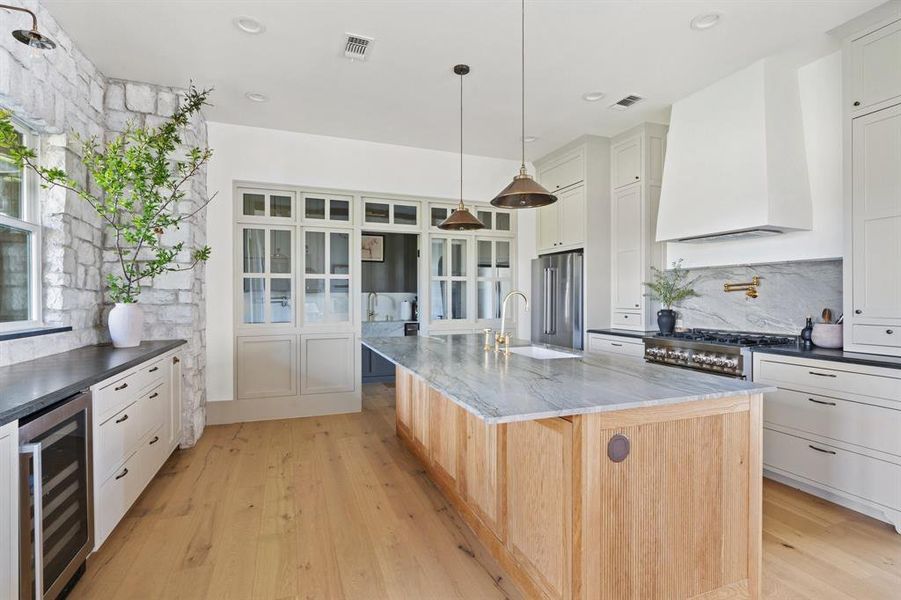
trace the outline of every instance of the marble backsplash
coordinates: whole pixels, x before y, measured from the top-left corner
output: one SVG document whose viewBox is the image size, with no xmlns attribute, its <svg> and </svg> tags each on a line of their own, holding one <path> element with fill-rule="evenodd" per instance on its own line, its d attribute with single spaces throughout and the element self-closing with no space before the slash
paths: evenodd
<svg viewBox="0 0 901 600">
<path fill-rule="evenodd" d="M 708 328 L 789 334 L 797 335 L 804 326 L 806 316 L 811 315 L 817 323 L 824 308 L 829 307 L 837 320 L 842 311 L 842 260 L 799 261 L 748 265 L 724 266 L 690 269 L 690 278 L 695 279 L 694 288 L 701 296 L 687 300 L 680 306 L 675 307 L 681 321 L 678 326 L 688 328 Z M 737 283 L 750 282 L 755 275 L 761 279 L 757 299 L 748 298 L 743 292 L 723 292 L 724 282 Z"/>
</svg>

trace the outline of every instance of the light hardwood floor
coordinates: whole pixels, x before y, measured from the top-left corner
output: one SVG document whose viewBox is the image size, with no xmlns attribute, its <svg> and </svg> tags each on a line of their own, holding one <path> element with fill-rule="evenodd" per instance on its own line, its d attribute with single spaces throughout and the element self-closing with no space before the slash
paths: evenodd
<svg viewBox="0 0 901 600">
<path fill-rule="evenodd" d="M 364 387 L 364 411 L 358 414 L 208 427 L 196 448 L 175 453 L 102 548 L 88 563 L 87 572 L 72 594 L 72 599 L 255 599 L 338 598 L 484 599 L 521 597 L 394 435 L 394 387 L 376 384 Z M 901 599 L 901 536 L 887 525 L 767 480 L 764 486 L 764 597 L 775 599 Z"/>
</svg>

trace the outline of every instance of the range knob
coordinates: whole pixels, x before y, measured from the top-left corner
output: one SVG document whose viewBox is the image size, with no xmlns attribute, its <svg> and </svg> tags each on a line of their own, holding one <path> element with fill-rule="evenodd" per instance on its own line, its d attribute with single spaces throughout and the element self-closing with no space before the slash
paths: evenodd
<svg viewBox="0 0 901 600">
<path fill-rule="evenodd" d="M 713 365 L 721 367 L 726 365 L 726 359 L 721 357 L 715 357 L 713 361 Z"/>
<path fill-rule="evenodd" d="M 692 361 L 699 364 L 703 362 L 703 359 L 704 355 L 700 354 L 696 354 L 692 356 Z"/>
<path fill-rule="evenodd" d="M 723 366 L 732 369 L 736 368 L 739 362 L 735 359 L 729 358 L 731 359 L 726 359 Z"/>
<path fill-rule="evenodd" d="M 704 354 L 702 357 L 702 363 L 706 365 L 712 365 L 714 364 L 716 359 L 713 356 Z"/>
</svg>

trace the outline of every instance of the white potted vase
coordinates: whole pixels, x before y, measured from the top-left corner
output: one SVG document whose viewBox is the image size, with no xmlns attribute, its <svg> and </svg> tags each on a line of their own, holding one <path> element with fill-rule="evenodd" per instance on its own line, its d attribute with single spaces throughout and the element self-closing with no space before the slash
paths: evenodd
<svg viewBox="0 0 901 600">
<path fill-rule="evenodd" d="M 122 348 L 135 347 L 141 344 L 144 319 L 144 312 L 138 303 L 116 303 L 109 315 L 108 326 L 114 348 Z"/>
</svg>

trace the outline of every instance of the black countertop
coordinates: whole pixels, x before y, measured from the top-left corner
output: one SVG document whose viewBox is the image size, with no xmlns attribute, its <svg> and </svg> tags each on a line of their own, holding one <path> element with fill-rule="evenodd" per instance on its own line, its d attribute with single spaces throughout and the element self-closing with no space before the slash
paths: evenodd
<svg viewBox="0 0 901 600">
<path fill-rule="evenodd" d="M 781 346 L 758 347 L 752 348 L 752 352 L 819 360 L 823 360 L 887 368 L 901 369 L 901 357 L 849 352 L 838 349 L 831 349 L 816 347 L 805 349 L 796 344 Z"/>
<path fill-rule="evenodd" d="M 608 328 L 606 329 L 588 329 L 587 332 L 592 333 L 640 339 L 657 334 L 657 330 L 640 331 L 638 330 L 628 330 L 622 329 Z"/>
<path fill-rule="evenodd" d="M 186 343 L 184 340 L 143 341 L 137 348 L 115 348 L 111 345 L 88 346 L 57 354 L 0 368 L 0 425 L 25 417 L 91 386 Z"/>
</svg>

